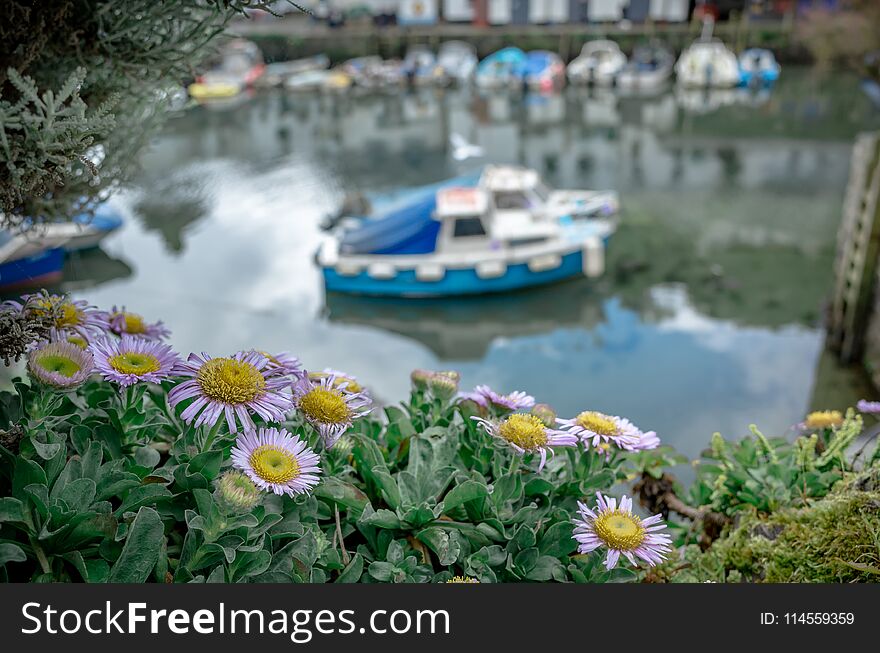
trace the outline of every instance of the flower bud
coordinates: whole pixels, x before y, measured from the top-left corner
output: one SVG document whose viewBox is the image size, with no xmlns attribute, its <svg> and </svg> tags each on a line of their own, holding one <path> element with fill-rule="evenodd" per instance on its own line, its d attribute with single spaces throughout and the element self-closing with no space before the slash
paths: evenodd
<svg viewBox="0 0 880 653">
<path fill-rule="evenodd" d="M 248 513 L 259 504 L 263 495 L 246 474 L 238 471 L 229 470 L 217 480 L 214 497 L 219 507 L 227 513 L 240 514 Z"/>
</svg>

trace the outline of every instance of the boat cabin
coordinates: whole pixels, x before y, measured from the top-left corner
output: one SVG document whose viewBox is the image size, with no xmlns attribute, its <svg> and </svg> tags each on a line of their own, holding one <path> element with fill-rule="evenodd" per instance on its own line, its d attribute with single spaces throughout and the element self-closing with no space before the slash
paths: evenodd
<svg viewBox="0 0 880 653">
<path fill-rule="evenodd" d="M 549 222 L 536 220 L 533 210 L 512 207 L 502 213 L 494 210 L 490 194 L 480 188 L 454 188 L 438 190 L 434 217 L 441 225 L 438 233 L 437 250 L 444 252 L 463 252 L 490 249 L 504 249 L 543 242 L 559 234 L 557 227 Z"/>
<path fill-rule="evenodd" d="M 541 179 L 536 171 L 522 168 L 503 166 L 487 166 L 479 179 L 479 186 L 490 193 L 494 210 L 500 211 L 535 211 L 541 209 L 549 199 L 551 190 Z"/>
</svg>

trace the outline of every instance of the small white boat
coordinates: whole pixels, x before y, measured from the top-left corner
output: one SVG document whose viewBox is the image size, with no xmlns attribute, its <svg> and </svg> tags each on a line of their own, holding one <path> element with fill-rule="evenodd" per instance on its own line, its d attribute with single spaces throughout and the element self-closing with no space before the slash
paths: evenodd
<svg viewBox="0 0 880 653">
<path fill-rule="evenodd" d="M 618 88 L 625 91 L 641 91 L 648 92 L 660 90 L 667 84 L 672 75 L 675 60 L 673 54 L 665 47 L 658 45 L 639 46 L 634 50 L 633 55 L 617 76 L 616 81 Z"/>
<path fill-rule="evenodd" d="M 266 65 L 264 74 L 256 80 L 255 84 L 262 87 L 276 87 L 284 85 L 288 79 L 305 72 L 319 70 L 326 70 L 330 65 L 329 58 L 325 55 L 321 54 L 310 57 L 288 61 L 276 62 Z"/>
<path fill-rule="evenodd" d="M 437 64 L 443 72 L 444 77 L 452 82 L 462 84 L 470 82 L 476 71 L 478 63 L 478 58 L 476 48 L 468 42 L 454 40 L 445 42 L 440 46 L 437 58 Z"/>
<path fill-rule="evenodd" d="M 317 252 L 316 260 L 323 270 L 326 290 L 361 295 L 413 297 L 459 296 L 516 290 L 582 276 L 597 277 L 604 271 L 604 240 L 600 231 L 564 225 L 557 221 L 543 219 L 531 210 L 495 210 L 491 194 L 480 188 L 442 188 L 435 196 L 338 237 L 328 237 Z M 391 229 L 384 228 L 389 221 Z"/>
<path fill-rule="evenodd" d="M 703 87 L 726 88 L 737 86 L 741 80 L 739 65 L 736 55 L 719 40 L 715 39 L 696 41 L 682 53 L 675 66 L 675 70 L 679 84 L 689 87 Z"/>
<path fill-rule="evenodd" d="M 567 67 L 567 74 L 569 82 L 573 84 L 593 84 L 609 86 L 613 84 L 617 76 L 623 69 L 627 62 L 627 58 L 615 41 L 601 39 L 588 42 L 583 45 L 580 55 L 570 62 Z"/>
</svg>

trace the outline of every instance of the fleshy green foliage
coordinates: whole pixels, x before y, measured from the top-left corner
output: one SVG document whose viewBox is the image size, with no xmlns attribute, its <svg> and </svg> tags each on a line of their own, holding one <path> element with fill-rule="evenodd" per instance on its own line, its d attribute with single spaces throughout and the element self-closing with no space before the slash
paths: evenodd
<svg viewBox="0 0 880 653">
<path fill-rule="evenodd" d="M 189 427 L 166 405 L 169 387 L 138 385 L 124 392 L 94 377 L 74 393 L 60 394 L 16 382 L 15 391 L 0 394 L 0 429 L 18 429 L 17 450 L 0 449 L 0 576 L 16 581 L 221 582 L 440 582 L 459 575 L 483 581 L 550 581 L 605 582 L 637 578 L 633 571 L 622 568 L 605 572 L 602 552 L 576 556 L 571 523 L 578 500 L 609 489 L 627 476 L 624 457 L 560 449 L 539 475 L 535 457 L 523 458 L 494 441 L 470 419 L 476 406 L 433 397 L 428 390 L 415 390 L 408 404 L 386 408 L 360 421 L 330 450 L 322 453 L 322 481 L 311 496 L 281 497 L 263 492 L 260 504 L 247 511 L 227 509 L 214 490 L 227 468 L 234 435 Z M 318 446 L 318 437 L 309 425 L 295 419 L 283 425 Z"/>
<path fill-rule="evenodd" d="M 704 553 L 696 547 L 689 547 L 684 558 L 690 564 L 673 578 L 678 582 L 702 582 L 708 580 L 719 582 L 877 582 L 880 578 L 880 466 L 876 465 L 861 474 L 850 474 L 826 497 L 804 508 L 785 508 L 765 517 L 752 512 L 744 513 L 738 525 L 725 537 L 718 540 Z"/>
<path fill-rule="evenodd" d="M 754 510 L 763 513 L 771 513 L 783 507 L 804 505 L 812 498 L 823 497 L 851 466 L 845 455 L 847 449 L 862 430 L 862 418 L 850 411 L 841 427 L 798 437 L 793 443 L 784 438 L 767 438 L 753 425 L 752 436 L 735 442 L 727 442 L 718 434 L 713 435 L 711 448 L 696 466 L 697 478 L 690 491 L 690 502 L 731 517 L 742 511 Z"/>
<path fill-rule="evenodd" d="M 48 4 L 9 0 L 3 4 L 3 19 L 0 23 L 0 212 L 3 227 L 20 225 L 23 221 L 65 220 L 93 207 L 131 173 L 138 153 L 161 123 L 170 89 L 189 78 L 205 53 L 207 45 L 222 32 L 228 21 L 248 8 L 263 7 L 266 3 L 256 0 L 58 0 Z"/>
</svg>

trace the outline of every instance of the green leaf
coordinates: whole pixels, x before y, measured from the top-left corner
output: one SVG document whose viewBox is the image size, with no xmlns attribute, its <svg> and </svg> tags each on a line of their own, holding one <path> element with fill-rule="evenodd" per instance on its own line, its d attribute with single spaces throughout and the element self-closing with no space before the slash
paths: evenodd
<svg viewBox="0 0 880 653">
<path fill-rule="evenodd" d="M 94 480 L 87 478 L 81 478 L 68 483 L 59 494 L 58 498 L 62 499 L 72 508 L 82 511 L 88 509 L 94 500 L 96 492 L 96 486 Z"/>
<path fill-rule="evenodd" d="M 573 531 L 572 524 L 564 522 L 558 522 L 547 529 L 541 538 L 539 546 L 539 550 L 543 554 L 558 558 L 568 556 L 577 548 L 577 544 L 572 535 Z"/>
<path fill-rule="evenodd" d="M 116 583 L 142 583 L 147 579 L 158 560 L 164 535 L 164 527 L 158 513 L 153 509 L 146 507 L 141 507 L 130 529 L 121 554 L 119 558 L 113 566 L 110 573 L 109 582 Z"/>
<path fill-rule="evenodd" d="M 7 522 L 24 522 L 26 518 L 24 504 L 18 499 L 11 497 L 0 498 L 0 523 Z"/>
<path fill-rule="evenodd" d="M 156 467 L 160 461 L 160 455 L 158 451 L 152 447 L 146 446 L 135 449 L 134 459 L 137 464 L 151 470 Z"/>
<path fill-rule="evenodd" d="M 377 561 L 370 564 L 368 568 L 368 572 L 370 576 L 382 582 L 389 582 L 396 570 L 393 564 L 382 561 Z"/>
<path fill-rule="evenodd" d="M 337 583 L 357 583 L 360 579 L 363 573 L 364 562 L 363 557 L 358 553 L 356 553 L 349 563 L 343 570 L 335 581 Z"/>
<path fill-rule="evenodd" d="M 467 480 L 448 491 L 443 501 L 444 507 L 444 512 L 448 512 L 469 501 L 483 498 L 488 496 L 488 490 L 485 485 L 474 480 Z"/>
<path fill-rule="evenodd" d="M 162 499 L 170 498 L 172 494 L 165 486 L 154 483 L 153 483 L 132 488 L 127 495 L 116 512 L 117 516 L 122 516 L 125 512 L 129 512 L 146 505 L 151 505 Z"/>
<path fill-rule="evenodd" d="M 197 473 L 201 473 L 209 482 L 218 476 L 223 459 L 223 451 L 209 451 L 197 455 L 189 462 L 187 471 L 192 474 Z"/>
<path fill-rule="evenodd" d="M 535 478 L 525 484 L 524 490 L 525 496 L 532 496 L 550 493 L 554 488 L 554 485 L 545 479 L 539 478 Z"/>
<path fill-rule="evenodd" d="M 32 438 L 31 443 L 38 456 L 44 460 L 48 461 L 55 457 L 61 449 L 62 445 L 61 443 L 41 443 L 33 439 Z"/>
<path fill-rule="evenodd" d="M 20 496 L 25 487 L 32 484 L 36 484 L 48 486 L 46 475 L 43 469 L 35 462 L 19 457 L 15 461 L 13 476 L 12 496 Z"/>
<path fill-rule="evenodd" d="M 359 516 L 368 502 L 368 497 L 360 490 L 354 486 L 338 479 L 339 478 L 331 477 L 325 479 L 320 485 L 315 488 L 314 494 L 318 497 L 333 502 L 350 509 L 354 516 Z"/>
<path fill-rule="evenodd" d="M 17 545 L 10 543 L 0 543 L 0 565 L 4 565 L 9 562 L 21 562 L 26 561 L 27 557 L 24 551 Z"/>
</svg>

